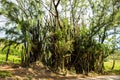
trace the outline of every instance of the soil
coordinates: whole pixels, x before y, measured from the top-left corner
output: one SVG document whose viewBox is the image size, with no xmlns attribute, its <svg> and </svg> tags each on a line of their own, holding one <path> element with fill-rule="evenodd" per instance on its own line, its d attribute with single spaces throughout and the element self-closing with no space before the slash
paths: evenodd
<svg viewBox="0 0 120 80">
<path fill-rule="evenodd" d="M 82 75 L 83 74 L 77 75 L 74 73 L 69 73 L 66 75 L 62 75 L 54 73 L 51 71 L 46 67 L 40 63 L 34 63 L 36 64 L 31 64 L 30 67 L 25 67 L 27 68 L 23 67 L 19 66 L 21 65 L 10 64 L 12 65 L 8 64 L 0 65 L 0 71 L 9 71 L 12 75 L 11 77 L 7 77 L 3 78 L 0 77 L 0 80 L 120 80 L 120 75 L 110 75 L 112 76 L 108 75 L 100 76 L 95 76 L 93 77 Z"/>
</svg>

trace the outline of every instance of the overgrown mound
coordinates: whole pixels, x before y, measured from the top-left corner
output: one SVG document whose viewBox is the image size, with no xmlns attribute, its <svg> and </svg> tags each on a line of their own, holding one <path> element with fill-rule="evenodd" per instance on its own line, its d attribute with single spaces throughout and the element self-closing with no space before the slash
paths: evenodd
<svg viewBox="0 0 120 80">
<path fill-rule="evenodd" d="M 37 61 L 37 62 L 32 63 L 27 67 L 21 67 L 23 66 L 16 64 L 18 65 L 14 64 L 10 65 L 12 64 L 8 65 L 10 64 L 5 65 L 1 65 L 0 68 L 0 70 L 4 70 L 3 71 L 8 73 L 12 75 L 10 76 L 5 75 L 3 79 L 3 77 L 0 77 L 0 80 L 25 80 L 23 79 L 28 80 L 34 80 L 32 79 L 36 80 L 40 79 L 38 80 L 49 79 L 56 80 L 57 79 L 59 80 L 64 79 L 76 79 L 77 78 L 76 75 L 71 75 L 67 76 L 61 75 L 55 73 L 50 70 L 48 69 L 50 68 L 48 68 L 41 63 L 42 62 Z"/>
</svg>

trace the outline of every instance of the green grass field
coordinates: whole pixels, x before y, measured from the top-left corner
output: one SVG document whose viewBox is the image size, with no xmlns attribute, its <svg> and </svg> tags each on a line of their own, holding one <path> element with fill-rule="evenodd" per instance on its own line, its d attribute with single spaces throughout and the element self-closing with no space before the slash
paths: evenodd
<svg viewBox="0 0 120 80">
<path fill-rule="evenodd" d="M 9 55 L 8 60 L 8 62 L 18 64 L 16 63 L 20 63 L 21 60 L 18 56 L 14 55 Z M 5 59 L 6 55 L 7 54 L 0 54 L 0 64 L 3 64 L 4 63 L 6 58 Z"/>
<path fill-rule="evenodd" d="M 104 63 L 105 71 L 115 74 L 120 75 L 120 57 L 119 59 L 120 56 L 116 56 L 115 61 L 115 65 L 113 70 L 111 70 L 113 63 L 113 59 L 111 57 L 113 56 L 108 57 L 108 60 L 105 62 Z"/>
<path fill-rule="evenodd" d="M 112 68 L 113 62 L 112 60 L 108 60 L 110 61 L 104 62 L 105 68 L 105 70 L 110 70 Z M 120 70 L 120 60 L 116 60 L 115 63 L 114 70 Z"/>
</svg>

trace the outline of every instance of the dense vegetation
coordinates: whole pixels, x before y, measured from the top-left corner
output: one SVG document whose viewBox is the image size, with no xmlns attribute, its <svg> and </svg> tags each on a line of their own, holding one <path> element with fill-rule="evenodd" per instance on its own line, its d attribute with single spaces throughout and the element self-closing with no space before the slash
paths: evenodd
<svg viewBox="0 0 120 80">
<path fill-rule="evenodd" d="M 8 49 L 7 50 L 6 55 L 7 58 L 12 46 L 21 48 L 21 56 L 22 64 L 26 66 L 30 64 L 39 60 L 40 61 L 45 65 L 49 67 L 52 70 L 56 72 L 65 72 L 68 70 L 75 69 L 76 73 L 84 73 L 86 74 L 91 71 L 100 72 L 102 72 L 104 67 L 104 59 L 110 54 L 114 53 L 114 51 L 119 49 L 119 33 L 120 27 L 119 29 L 120 19 L 120 0 L 65 0 L 12 0 L 14 1 L 6 0 L 0 0 L 0 15 L 4 16 L 4 18 L 6 18 L 5 26 L 2 26 L 0 30 L 6 32 L 6 39 L 8 40 L 2 40 L 0 41 L 5 41 L 6 46 L 4 48 Z"/>
</svg>

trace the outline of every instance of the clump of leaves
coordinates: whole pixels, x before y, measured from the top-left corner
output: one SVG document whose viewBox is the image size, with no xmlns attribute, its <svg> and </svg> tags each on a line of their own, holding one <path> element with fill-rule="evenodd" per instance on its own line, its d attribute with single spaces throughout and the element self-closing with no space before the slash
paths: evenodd
<svg viewBox="0 0 120 80">
<path fill-rule="evenodd" d="M 0 77 L 3 78 L 7 77 L 11 77 L 13 75 L 8 71 L 0 71 Z"/>
</svg>

